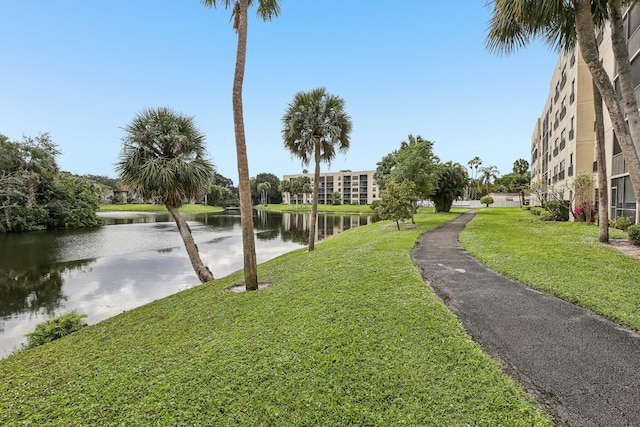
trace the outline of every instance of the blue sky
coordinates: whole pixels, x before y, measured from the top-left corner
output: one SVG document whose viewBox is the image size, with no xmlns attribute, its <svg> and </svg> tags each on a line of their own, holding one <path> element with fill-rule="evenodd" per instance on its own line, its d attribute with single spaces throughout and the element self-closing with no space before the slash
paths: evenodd
<svg viewBox="0 0 640 427">
<path fill-rule="evenodd" d="M 499 56 L 484 49 L 490 11 L 483 0 L 448 2 L 417 0 L 391 2 L 356 0 L 282 0 L 282 16 L 264 24 L 250 11 L 247 60 L 244 90 L 245 125 L 251 177 L 264 172 L 277 174 L 300 173 L 304 167 L 283 148 L 280 120 L 295 93 L 323 86 L 343 98 L 354 125 L 349 153 L 338 155 L 330 168 L 323 164 L 323 171 L 374 169 L 381 158 L 398 147 L 409 133 L 435 142 L 435 153 L 444 161 L 450 160 L 464 164 L 477 155 L 485 166 L 496 165 L 502 174 L 511 172 L 513 162 L 519 158 L 530 159 L 530 139 L 536 120 L 543 108 L 558 55 L 545 46 L 535 45 L 509 56 Z M 57 159 L 61 168 L 76 173 L 115 176 L 114 167 L 122 147 L 123 128 L 138 112 L 150 107 L 167 106 L 193 117 L 206 136 L 209 153 L 219 173 L 237 182 L 231 99 L 236 43 L 228 9 L 207 9 L 196 0 L 174 0 L 48 1 L 2 1 L 0 35 L 3 64 L 0 71 L 0 133 L 14 140 L 48 131 L 64 153 Z"/>
</svg>

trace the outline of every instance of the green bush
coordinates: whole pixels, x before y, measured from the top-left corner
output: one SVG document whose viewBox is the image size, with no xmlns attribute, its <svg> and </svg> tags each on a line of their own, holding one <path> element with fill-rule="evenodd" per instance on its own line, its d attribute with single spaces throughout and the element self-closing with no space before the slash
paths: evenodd
<svg viewBox="0 0 640 427">
<path fill-rule="evenodd" d="M 545 221 L 555 221 L 556 219 L 552 213 L 548 211 L 544 210 L 540 212 L 540 220 Z"/>
<path fill-rule="evenodd" d="M 628 229 L 632 224 L 633 226 L 633 221 L 632 217 L 628 216 L 624 216 L 622 217 L 616 218 L 614 227 L 624 231 Z"/>
<path fill-rule="evenodd" d="M 553 217 L 553 220 L 560 221 L 569 221 L 569 202 L 562 200 L 552 200 L 547 203 L 545 207 L 548 212 L 550 212 Z"/>
<path fill-rule="evenodd" d="M 545 209 L 539 206 L 533 206 L 535 207 L 531 207 L 530 210 L 531 214 L 540 216 L 541 214 L 544 210 Z"/>
<path fill-rule="evenodd" d="M 627 232 L 628 230 L 629 239 L 632 244 L 640 246 L 640 225 L 633 225 L 629 226 Z"/>
<path fill-rule="evenodd" d="M 26 334 L 27 340 L 25 348 L 31 348 L 56 340 L 79 330 L 86 326 L 82 319 L 87 317 L 87 315 L 78 313 L 74 310 L 63 314 L 56 317 L 52 317 L 36 326 L 33 332 Z"/>
</svg>

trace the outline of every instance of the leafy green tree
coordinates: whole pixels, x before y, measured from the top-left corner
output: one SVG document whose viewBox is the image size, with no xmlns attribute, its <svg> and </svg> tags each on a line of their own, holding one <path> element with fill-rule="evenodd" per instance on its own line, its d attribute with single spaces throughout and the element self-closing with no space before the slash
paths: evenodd
<svg viewBox="0 0 640 427">
<path fill-rule="evenodd" d="M 529 162 L 526 160 L 521 158 L 514 161 L 513 168 L 513 173 L 517 174 L 522 175 L 526 174 L 529 170 Z"/>
<path fill-rule="evenodd" d="M 205 137 L 194 124 L 194 118 L 177 113 L 168 108 L 146 109 L 137 115 L 124 129 L 126 133 L 120 159 L 116 166 L 123 183 L 146 199 L 155 199 L 163 203 L 175 221 L 186 248 L 191 263 L 201 282 L 213 280 L 213 276 L 209 269 L 203 264 L 189 226 L 177 210 L 186 199 L 199 198 L 205 194 L 214 171 L 214 167 L 206 158 Z"/>
<path fill-rule="evenodd" d="M 433 152 L 433 142 L 424 139 L 420 136 L 408 135 L 408 141 L 402 141 L 399 149 L 387 155 L 378 163 L 374 178 L 382 190 L 386 187 L 386 183 L 390 181 L 401 182 L 409 180 L 415 183 L 417 191 L 417 196 L 416 201 L 411 205 L 414 213 L 417 208 L 417 200 L 421 199 L 426 200 L 434 193 L 436 187 L 439 159 Z"/>
<path fill-rule="evenodd" d="M 21 231 L 38 230 L 56 227 L 82 227 L 99 225 L 103 222 L 96 215 L 99 205 L 99 187 L 82 178 L 64 172 L 60 172 L 55 158 L 60 152 L 47 133 L 43 133 L 34 138 L 25 136 L 21 142 L 12 142 L 5 136 L 0 136 L 0 231 Z"/>
<path fill-rule="evenodd" d="M 492 196 L 486 195 L 480 199 L 480 203 L 485 204 L 487 208 L 489 205 L 494 203 L 494 200 Z"/>
<path fill-rule="evenodd" d="M 42 186 L 42 190 L 46 195 L 48 201 L 43 207 L 48 211 L 48 218 L 47 227 L 52 228 L 62 227 L 69 228 L 91 227 L 102 225 L 103 221 L 96 214 L 100 206 L 99 193 L 100 195 L 100 185 L 80 176 L 73 175 L 68 172 L 61 172 L 56 180 Z"/>
<path fill-rule="evenodd" d="M 261 195 L 257 188 L 259 183 L 267 182 L 271 185 L 267 192 L 267 197 L 270 203 L 278 204 L 282 202 L 282 197 L 281 193 L 278 189 L 280 183 L 280 179 L 275 175 L 271 173 L 260 173 L 251 179 L 251 184 L 252 202 L 256 204 L 260 203 L 261 199 Z"/>
<path fill-rule="evenodd" d="M 375 206 L 374 211 L 379 218 L 385 220 L 392 220 L 396 222 L 398 230 L 400 230 L 400 225 L 399 221 L 412 218 L 412 201 L 418 197 L 418 189 L 413 181 L 406 180 L 401 183 L 397 183 L 394 181 L 387 181 L 385 189 L 381 191 L 381 198 Z"/>
<path fill-rule="evenodd" d="M 332 204 L 333 205 L 341 205 L 341 193 L 339 192 L 333 192 L 331 196 Z"/>
<path fill-rule="evenodd" d="M 454 163 L 450 161 L 439 167 L 436 189 L 430 199 L 434 202 L 436 212 L 449 212 L 452 206 L 454 200 L 464 196 L 464 192 L 468 182 L 468 176 L 466 168 L 458 163 Z"/>
<path fill-rule="evenodd" d="M 352 126 L 351 119 L 345 110 L 344 100 L 338 96 L 327 93 L 325 88 L 318 88 L 307 92 L 298 92 L 288 107 L 282 119 L 283 125 L 282 133 L 285 147 L 295 156 L 301 159 L 303 165 L 309 165 L 313 158 L 315 165 L 312 204 L 309 233 L 309 251 L 314 251 L 315 241 L 321 161 L 330 164 L 335 157 L 336 151 L 345 152 L 349 149 Z"/>
<path fill-rule="evenodd" d="M 239 190 L 242 234 L 243 238 L 244 270 L 245 285 L 247 291 L 258 290 L 258 280 L 253 221 L 253 210 L 251 200 L 250 181 L 244 124 L 242 98 L 242 93 L 245 69 L 248 25 L 248 8 L 257 3 L 257 14 L 263 21 L 270 21 L 273 17 L 277 17 L 280 12 L 279 0 L 201 0 L 202 5 L 215 8 L 219 5 L 232 10 L 233 28 L 236 32 L 238 37 L 237 46 L 236 63 L 233 82 L 232 97 L 235 136 L 236 142 L 237 165 L 239 180 Z"/>
</svg>

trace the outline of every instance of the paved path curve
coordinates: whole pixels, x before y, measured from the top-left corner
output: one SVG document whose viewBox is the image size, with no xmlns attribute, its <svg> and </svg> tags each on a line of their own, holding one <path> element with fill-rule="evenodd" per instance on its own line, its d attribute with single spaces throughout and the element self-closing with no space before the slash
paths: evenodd
<svg viewBox="0 0 640 427">
<path fill-rule="evenodd" d="M 471 211 L 423 235 L 412 253 L 413 263 L 421 269 L 423 278 L 457 316 L 472 337 L 490 354 L 502 361 L 505 372 L 512 376 L 550 410 L 558 424 L 570 426 L 640 426 L 640 336 L 572 304 L 521 285 L 489 269 L 472 257 L 459 243 L 458 234 L 476 213 Z"/>
</svg>

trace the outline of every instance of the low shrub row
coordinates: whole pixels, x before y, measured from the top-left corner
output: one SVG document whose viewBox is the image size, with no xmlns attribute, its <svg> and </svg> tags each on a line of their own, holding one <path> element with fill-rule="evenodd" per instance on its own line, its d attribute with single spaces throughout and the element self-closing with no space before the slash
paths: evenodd
<svg viewBox="0 0 640 427">
<path fill-rule="evenodd" d="M 640 246 L 640 225 L 633 225 L 628 227 L 628 231 L 629 239 L 632 244 Z"/>
</svg>

